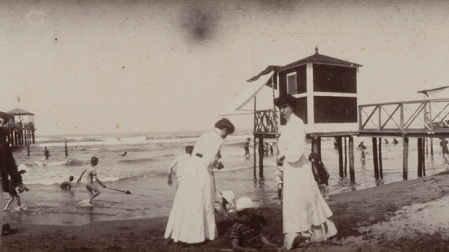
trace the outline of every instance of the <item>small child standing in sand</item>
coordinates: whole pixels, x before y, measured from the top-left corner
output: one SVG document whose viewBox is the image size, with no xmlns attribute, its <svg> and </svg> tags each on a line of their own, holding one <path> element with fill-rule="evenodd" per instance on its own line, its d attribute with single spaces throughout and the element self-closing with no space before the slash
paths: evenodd
<svg viewBox="0 0 449 252">
<path fill-rule="evenodd" d="M 277 184 L 278 202 L 279 205 L 283 203 L 282 192 L 283 194 L 283 166 L 282 162 L 278 162 L 277 168 L 275 172 L 275 180 Z"/>
<path fill-rule="evenodd" d="M 30 190 L 23 184 L 22 177 L 22 175 L 27 171 L 22 169 L 17 173 L 11 176 L 11 178 L 9 182 L 9 190 L 8 192 L 11 198 L 7 203 L 4 209 L 4 211 L 6 211 L 14 200 L 15 199 L 17 199 L 17 205 L 20 210 L 21 204 L 20 197 L 16 191 L 16 187 L 20 188 L 19 189 L 20 194 L 21 193 L 25 190 L 26 191 Z"/>
<path fill-rule="evenodd" d="M 74 179 L 74 177 L 72 176 L 70 176 L 68 181 L 65 181 L 61 183 L 60 188 L 63 190 L 71 190 L 71 183 Z"/>
<path fill-rule="evenodd" d="M 277 248 L 276 244 L 272 243 L 262 234 L 261 230 L 266 224 L 265 219 L 261 216 L 255 214 L 255 208 L 259 207 L 259 205 L 253 202 L 250 198 L 246 197 L 242 197 L 237 200 L 236 205 L 236 211 L 237 219 L 233 225 L 231 234 L 232 244 L 233 251 L 245 251 L 250 252 L 257 251 L 262 248 L 262 243 L 269 246 L 273 248 Z"/>
<path fill-rule="evenodd" d="M 227 205 L 234 207 L 235 205 L 235 195 L 233 191 L 227 190 L 229 191 L 225 191 L 217 192 L 215 197 L 215 201 L 216 205 L 218 205 L 218 210 L 219 210 L 224 214 L 228 212 Z M 217 211 L 217 206 L 216 208 Z"/>
<path fill-rule="evenodd" d="M 81 179 L 86 172 L 87 172 L 86 185 L 85 185 L 91 196 L 89 198 L 87 203 L 92 204 L 92 200 L 100 194 L 100 190 L 96 186 L 95 182 L 96 181 L 97 182 L 104 188 L 106 188 L 106 186 L 101 182 L 97 176 L 97 174 L 95 166 L 97 166 L 99 160 L 97 157 L 93 156 L 91 159 L 91 167 L 83 172 L 80 177 L 77 181 L 77 183 L 81 181 Z M 94 177 L 95 179 L 96 180 L 94 182 Z"/>
<path fill-rule="evenodd" d="M 324 199 L 329 199 L 328 180 L 330 176 L 326 168 L 322 162 L 320 158 L 319 154 L 318 154 L 314 152 L 309 155 L 309 160 L 312 164 L 312 170 L 314 174 L 315 179 L 317 182 L 320 188 L 321 193 Z"/>
</svg>

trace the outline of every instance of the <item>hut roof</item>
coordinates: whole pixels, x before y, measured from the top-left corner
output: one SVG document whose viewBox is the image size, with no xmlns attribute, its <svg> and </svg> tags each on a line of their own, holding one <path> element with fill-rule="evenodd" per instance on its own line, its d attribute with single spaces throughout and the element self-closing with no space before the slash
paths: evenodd
<svg viewBox="0 0 449 252">
<path fill-rule="evenodd" d="M 7 112 L 8 114 L 15 115 L 34 115 L 34 114 L 24 110 L 18 108 Z"/>
<path fill-rule="evenodd" d="M 281 71 L 292 66 L 307 63 L 321 63 L 334 64 L 353 67 L 361 67 L 362 65 L 355 63 L 331 57 L 324 55 L 318 53 L 318 48 L 315 49 L 315 54 L 305 58 L 286 65 L 277 70 Z"/>
</svg>

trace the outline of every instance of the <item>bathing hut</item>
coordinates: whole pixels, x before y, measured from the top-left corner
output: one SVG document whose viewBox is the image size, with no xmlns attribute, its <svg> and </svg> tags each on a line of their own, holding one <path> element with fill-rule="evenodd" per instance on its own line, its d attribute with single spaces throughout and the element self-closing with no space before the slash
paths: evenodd
<svg viewBox="0 0 449 252">
<path fill-rule="evenodd" d="M 279 95 L 290 94 L 297 99 L 298 107 L 295 114 L 303 120 L 306 126 L 306 131 L 308 134 L 321 133 L 328 133 L 354 131 L 358 131 L 357 108 L 357 76 L 358 70 L 361 65 L 320 54 L 316 47 L 315 54 L 277 69 L 277 76 L 279 83 Z M 281 118 L 281 125 L 286 124 Z"/>
<path fill-rule="evenodd" d="M 340 175 L 343 176 L 343 170 L 342 137 L 349 137 L 349 149 L 351 178 L 353 178 L 354 167 L 353 162 L 353 135 L 357 135 L 358 123 L 357 78 L 357 73 L 362 65 L 320 54 L 317 46 L 313 55 L 283 66 L 270 66 L 259 74 L 249 80 L 250 84 L 244 93 L 226 108 L 222 115 L 229 114 L 240 109 L 253 98 L 255 104 L 257 94 L 265 85 L 273 89 L 272 99 L 285 94 L 290 94 L 297 99 L 298 106 L 295 112 L 305 123 L 307 137 L 312 139 L 312 149 L 320 154 L 321 137 L 336 137 L 338 143 L 340 156 Z M 258 110 L 254 104 L 254 139 L 258 138 L 260 143 L 265 138 L 278 137 L 282 130 L 282 126 L 287 123 L 281 119 L 279 128 L 277 120 L 279 113 L 273 105 L 273 109 L 263 110 Z M 259 176 L 263 177 L 263 156 L 259 155 Z"/>
</svg>

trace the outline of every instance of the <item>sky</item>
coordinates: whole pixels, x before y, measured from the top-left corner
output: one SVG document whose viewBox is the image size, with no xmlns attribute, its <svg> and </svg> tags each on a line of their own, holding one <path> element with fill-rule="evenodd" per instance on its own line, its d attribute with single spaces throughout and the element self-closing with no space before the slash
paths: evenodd
<svg viewBox="0 0 449 252">
<path fill-rule="evenodd" d="M 96 0 L 46 0 L 40 1 L 0 0 L 0 110 L 5 112 L 18 107 L 35 114 L 36 135 L 114 133 L 199 130 L 212 129 L 221 112 L 248 85 L 246 81 L 270 65 L 285 65 L 314 54 L 317 45 L 321 54 L 361 64 L 358 75 L 358 104 L 384 102 L 414 100 L 423 98 L 416 91 L 448 85 L 449 65 L 447 54 L 449 50 L 449 1 L 308 1 L 264 0 L 256 1 L 234 0 L 225 1 L 207 0 L 184 1 Z M 253 116 L 229 116 L 237 129 L 252 129 Z M 264 88 L 257 98 L 259 107 L 272 106 L 272 94 L 270 89 Z"/>
</svg>

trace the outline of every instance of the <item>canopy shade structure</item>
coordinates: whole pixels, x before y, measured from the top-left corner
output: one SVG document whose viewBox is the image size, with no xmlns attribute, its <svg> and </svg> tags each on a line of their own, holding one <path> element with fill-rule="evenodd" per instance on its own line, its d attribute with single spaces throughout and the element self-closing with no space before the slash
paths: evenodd
<svg viewBox="0 0 449 252">
<path fill-rule="evenodd" d="M 220 116 L 231 115 L 237 115 L 244 114 L 242 108 L 257 95 L 260 91 L 270 80 L 272 76 L 272 74 L 268 74 L 270 75 L 263 75 L 258 79 L 250 83 L 221 113 Z M 241 113 L 236 113 L 236 112 L 240 112 Z"/>
<path fill-rule="evenodd" d="M 17 108 L 17 109 L 12 110 L 7 112 L 8 114 L 15 115 L 35 115 L 27 111 Z"/>
<path fill-rule="evenodd" d="M 448 98 L 449 96 L 449 86 L 445 86 L 441 87 L 432 89 L 418 91 L 416 92 L 421 93 L 423 94 L 427 97 L 431 99 Z"/>
</svg>

